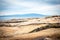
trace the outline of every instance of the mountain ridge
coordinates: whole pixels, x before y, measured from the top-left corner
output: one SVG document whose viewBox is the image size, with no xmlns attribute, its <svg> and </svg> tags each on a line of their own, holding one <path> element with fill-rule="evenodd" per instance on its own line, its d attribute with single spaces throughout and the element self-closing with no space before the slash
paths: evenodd
<svg viewBox="0 0 60 40">
<path fill-rule="evenodd" d="M 12 16 L 10 17 L 18 16 L 46 16 L 41 14 L 31 13 L 32 14 L 28 13 L 30 14 L 20 14 L 8 15 L 0 16 L 0 17 L 4 17 L 9 16 L 7 17 Z"/>
</svg>

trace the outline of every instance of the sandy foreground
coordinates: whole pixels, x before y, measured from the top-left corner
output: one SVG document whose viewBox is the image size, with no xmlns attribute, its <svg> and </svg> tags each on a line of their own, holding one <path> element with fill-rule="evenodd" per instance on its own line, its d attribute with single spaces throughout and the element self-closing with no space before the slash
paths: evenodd
<svg viewBox="0 0 60 40">
<path fill-rule="evenodd" d="M 18 19 L 20 20 L 17 19 L 5 21 L 0 21 L 0 40 L 60 40 L 60 23 L 59 19 L 60 21 L 60 16 L 50 16 L 52 17 L 40 18 L 33 18 L 21 19 L 22 20 Z"/>
</svg>

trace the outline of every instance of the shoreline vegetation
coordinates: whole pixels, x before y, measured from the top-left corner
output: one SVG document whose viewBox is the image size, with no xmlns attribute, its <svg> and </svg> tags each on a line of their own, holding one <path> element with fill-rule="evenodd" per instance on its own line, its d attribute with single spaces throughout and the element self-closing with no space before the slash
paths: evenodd
<svg viewBox="0 0 60 40">
<path fill-rule="evenodd" d="M 33 18 L 19 19 L 14 19 L 3 21 L 0 20 L 0 40 L 60 40 L 60 15 L 56 15 L 54 16 L 50 16 L 43 18 Z"/>
</svg>

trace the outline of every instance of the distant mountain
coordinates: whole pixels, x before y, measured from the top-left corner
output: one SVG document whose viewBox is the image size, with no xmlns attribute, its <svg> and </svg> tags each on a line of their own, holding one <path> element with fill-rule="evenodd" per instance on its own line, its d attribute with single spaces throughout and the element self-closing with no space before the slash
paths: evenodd
<svg viewBox="0 0 60 40">
<path fill-rule="evenodd" d="M 47 16 L 45 15 L 32 13 L 30 14 L 20 14 L 10 15 L 0 16 L 0 20 L 4 20 L 15 19 L 26 18 L 41 18 Z"/>
<path fill-rule="evenodd" d="M 31 17 L 44 17 L 46 15 L 38 14 L 32 13 L 30 14 L 20 14 L 10 15 L 0 16 L 1 17 L 28 17 L 26 18 Z"/>
</svg>

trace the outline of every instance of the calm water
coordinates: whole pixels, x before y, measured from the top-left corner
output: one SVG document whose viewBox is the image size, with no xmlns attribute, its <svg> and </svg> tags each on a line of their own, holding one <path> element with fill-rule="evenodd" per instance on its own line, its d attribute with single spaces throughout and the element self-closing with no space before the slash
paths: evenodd
<svg viewBox="0 0 60 40">
<path fill-rule="evenodd" d="M 0 20 L 2 20 L 13 19 L 25 18 L 38 18 L 45 17 L 47 15 L 38 14 L 30 13 L 32 14 L 27 14 L 19 15 L 21 14 L 13 15 L 12 15 L 0 16 Z"/>
<path fill-rule="evenodd" d="M 42 18 L 40 17 L 0 17 L 0 20 L 4 20 L 15 19 L 26 18 Z"/>
</svg>

